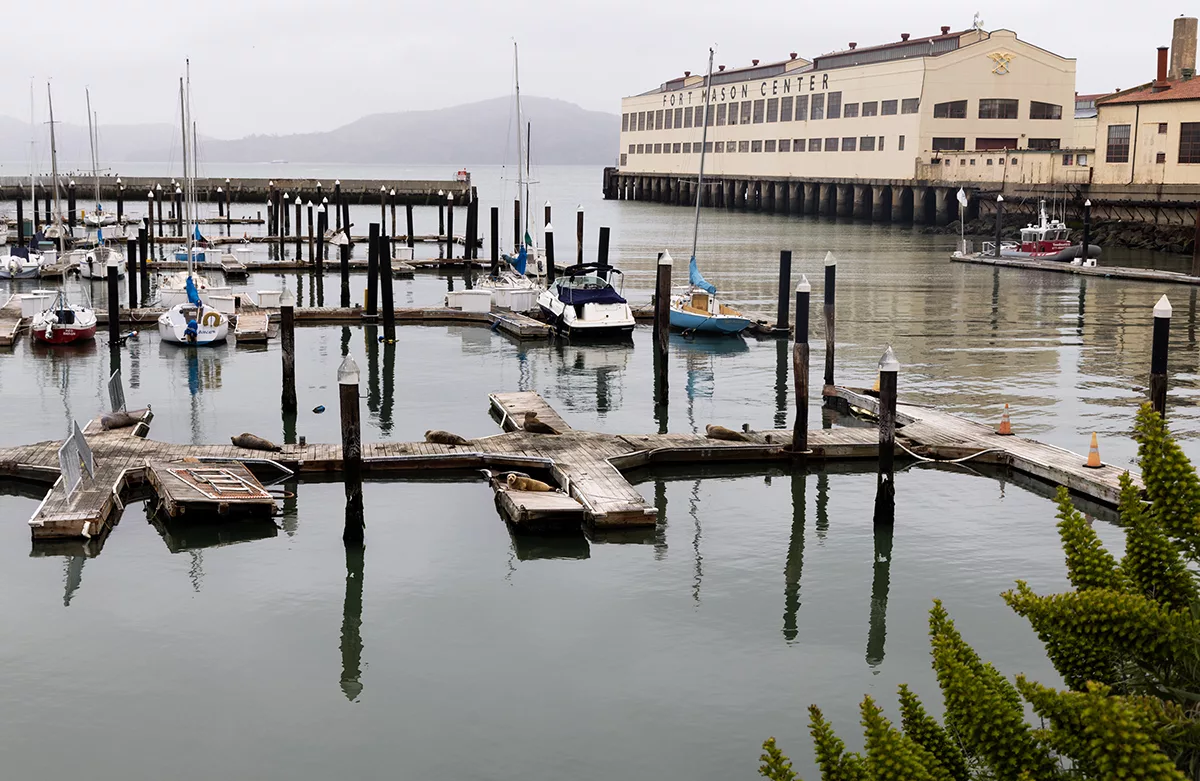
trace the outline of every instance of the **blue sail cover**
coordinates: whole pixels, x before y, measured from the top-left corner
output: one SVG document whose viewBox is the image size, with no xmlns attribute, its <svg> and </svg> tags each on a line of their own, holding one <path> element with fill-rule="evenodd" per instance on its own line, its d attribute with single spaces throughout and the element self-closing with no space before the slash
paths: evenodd
<svg viewBox="0 0 1200 781">
<path fill-rule="evenodd" d="M 190 275 L 187 279 L 185 286 L 189 302 L 194 305 L 198 306 L 202 303 L 193 279 Z"/>
<path fill-rule="evenodd" d="M 193 239 L 197 242 L 206 242 L 206 239 L 204 238 L 199 230 L 198 226 L 195 226 Z"/>
<path fill-rule="evenodd" d="M 704 290 L 711 295 L 716 295 L 716 288 L 705 280 L 699 269 L 695 256 L 692 256 L 689 264 L 689 283 L 693 286 Z"/>
<path fill-rule="evenodd" d="M 526 248 L 523 244 L 520 248 L 516 258 L 510 258 L 510 263 L 518 274 L 524 276 L 526 272 L 527 260 L 527 252 Z"/>
<path fill-rule="evenodd" d="M 102 229 L 102 227 L 97 226 L 97 240 L 100 245 L 104 245 L 104 239 Z"/>
</svg>

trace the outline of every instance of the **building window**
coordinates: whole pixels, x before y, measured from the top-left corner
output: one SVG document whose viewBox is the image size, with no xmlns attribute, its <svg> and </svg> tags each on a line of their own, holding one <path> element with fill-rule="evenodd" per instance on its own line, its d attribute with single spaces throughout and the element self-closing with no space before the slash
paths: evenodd
<svg viewBox="0 0 1200 781">
<path fill-rule="evenodd" d="M 966 158 L 960 158 L 959 163 L 960 166 L 965 166 L 967 162 Z"/>
<path fill-rule="evenodd" d="M 841 151 L 856 151 L 857 145 L 857 137 L 843 137 L 841 144 Z"/>
<path fill-rule="evenodd" d="M 1088 166 L 1088 159 L 1087 154 L 1078 154 L 1076 157 L 1076 165 L 1081 166 Z"/>
<path fill-rule="evenodd" d="M 1028 148 L 1032 150 L 1056 150 L 1060 148 L 1060 139 L 1054 138 L 1030 138 L 1028 141 Z"/>
<path fill-rule="evenodd" d="M 905 147 L 905 136 L 900 134 L 898 142 L 898 150 L 903 151 Z"/>
<path fill-rule="evenodd" d="M 898 104 L 898 100 L 887 100 L 882 101 L 881 114 L 885 116 L 897 114 Z"/>
<path fill-rule="evenodd" d="M 792 148 L 794 152 L 801 152 L 805 151 L 805 143 L 804 139 L 793 139 L 792 144 Z"/>
<path fill-rule="evenodd" d="M 668 130 L 673 129 L 674 110 L 668 108 L 665 112 L 665 116 L 664 129 Z"/>
<path fill-rule="evenodd" d="M 715 143 L 715 153 L 724 153 L 724 142 L 719 141 Z M 713 142 L 708 142 L 711 143 Z"/>
<path fill-rule="evenodd" d="M 825 96 L 822 94 L 811 95 L 811 99 L 810 120 L 820 120 L 824 118 L 824 106 Z"/>
<path fill-rule="evenodd" d="M 778 139 L 778 152 L 791 152 L 791 139 Z"/>
<path fill-rule="evenodd" d="M 860 151 L 875 151 L 875 136 L 866 136 L 859 139 L 859 147 Z"/>
<path fill-rule="evenodd" d="M 795 97 L 795 114 L 794 112 L 795 121 L 806 121 L 808 117 L 809 105 L 809 95 L 803 95 Z"/>
<path fill-rule="evenodd" d="M 707 118 L 706 122 L 707 126 L 712 127 L 714 124 L 715 117 L 717 112 L 710 107 L 707 113 Z M 697 125 L 698 127 L 701 120 L 701 117 L 697 117 Z"/>
<path fill-rule="evenodd" d="M 877 116 L 878 112 L 878 104 L 876 101 L 862 102 L 862 111 L 861 115 L 864 117 L 868 117 Z"/>
<path fill-rule="evenodd" d="M 1035 120 L 1057 120 L 1062 119 L 1062 106 L 1060 105 L 1035 101 L 1030 101 L 1030 109 L 1029 118 Z"/>
<path fill-rule="evenodd" d="M 772 98 L 766 100 L 766 122 L 770 123 L 778 121 L 779 105 L 779 98 Z"/>
<path fill-rule="evenodd" d="M 683 145 L 682 152 L 685 154 L 691 154 L 691 146 L 692 146 L 690 142 L 684 142 Z"/>
<path fill-rule="evenodd" d="M 809 139 L 808 151 L 812 152 L 815 151 L 819 152 L 822 148 L 822 144 L 821 139 L 817 138 Z"/>
<path fill-rule="evenodd" d="M 691 128 L 693 125 L 693 107 L 689 106 L 684 108 L 683 113 L 683 128 Z"/>
<path fill-rule="evenodd" d="M 986 159 L 986 164 L 990 166 L 994 164 L 994 160 L 991 158 Z"/>
<path fill-rule="evenodd" d="M 760 140 L 751 141 L 750 153 L 761 153 L 763 150 L 763 142 Z"/>
<path fill-rule="evenodd" d="M 746 140 L 738 141 L 738 153 L 748 153 L 750 150 L 750 141 Z"/>
<path fill-rule="evenodd" d="M 1062 155 L 1062 166 L 1070 166 L 1074 164 L 1074 155 L 1071 153 L 1066 153 Z"/>
<path fill-rule="evenodd" d="M 765 118 L 765 99 L 761 99 L 753 101 L 753 123 L 758 124 L 763 123 Z"/>
<path fill-rule="evenodd" d="M 628 147 L 628 154 L 634 154 L 635 152 L 635 148 L 636 148 L 634 144 L 630 144 Z"/>
<path fill-rule="evenodd" d="M 979 99 L 979 111 L 978 118 L 983 119 L 1018 119 L 1018 99 Z"/>
<path fill-rule="evenodd" d="M 939 137 L 932 138 L 932 151 L 961 151 L 965 150 L 965 138 L 961 137 L 952 138 L 948 137 L 937 138 Z"/>
<path fill-rule="evenodd" d="M 975 147 L 975 151 L 990 151 L 1006 149 L 1017 149 L 1017 139 L 1013 138 L 976 138 Z"/>
<path fill-rule="evenodd" d="M 672 154 L 672 143 L 663 143 L 663 154 Z"/>
<path fill-rule="evenodd" d="M 842 93 L 839 91 L 828 93 L 826 104 L 826 117 L 829 119 L 836 119 L 841 117 L 841 111 Z"/>
<path fill-rule="evenodd" d="M 973 158 L 971 159 L 970 160 L 970 166 L 975 166 L 976 164 L 976 160 L 977 159 Z"/>
<path fill-rule="evenodd" d="M 646 112 L 642 111 L 638 113 L 637 131 L 645 131 L 645 120 Z"/>
<path fill-rule="evenodd" d="M 844 105 L 843 110 L 843 117 L 848 118 L 855 118 L 859 116 L 859 103 L 849 103 Z"/>
<path fill-rule="evenodd" d="M 1130 125 L 1108 125 L 1107 130 L 1106 163 L 1125 163 L 1129 162 L 1130 142 Z"/>
<path fill-rule="evenodd" d="M 779 99 L 779 121 L 792 121 L 793 103 L 793 96 L 788 96 Z"/>
<path fill-rule="evenodd" d="M 675 108 L 674 123 L 675 128 L 679 128 L 683 127 L 683 107 Z"/>
<path fill-rule="evenodd" d="M 704 147 L 706 153 L 713 153 L 713 142 L 705 142 Z M 699 143 L 694 146 L 699 147 Z M 721 151 L 718 147 L 717 151 Z"/>
<path fill-rule="evenodd" d="M 839 138 L 825 138 L 824 143 L 824 151 L 828 152 L 833 151 L 839 151 Z"/>
<path fill-rule="evenodd" d="M 753 102 L 748 100 L 741 102 L 740 119 L 739 124 L 744 125 L 751 124 L 753 113 Z"/>
<path fill-rule="evenodd" d="M 662 143 L 657 143 L 653 145 L 653 154 L 662 154 Z"/>
<path fill-rule="evenodd" d="M 622 132 L 628 132 L 629 128 L 629 113 L 623 113 L 622 118 Z"/>
<path fill-rule="evenodd" d="M 723 103 L 717 106 L 716 115 L 716 126 L 726 126 L 726 121 L 727 105 Z"/>
<path fill-rule="evenodd" d="M 624 167 L 627 163 L 627 154 L 622 153 L 620 156 L 620 165 Z"/>
<path fill-rule="evenodd" d="M 764 142 L 763 152 L 768 153 L 772 153 L 776 152 L 776 140 L 773 139 L 769 139 Z"/>
<path fill-rule="evenodd" d="M 1166 163 L 1166 152 L 1156 152 L 1156 163 Z"/>
<path fill-rule="evenodd" d="M 884 147 L 884 136 L 879 136 L 877 139 L 877 151 L 883 151 Z"/>
<path fill-rule="evenodd" d="M 1200 163 L 1200 122 L 1185 122 L 1180 124 L 1180 140 L 1178 162 L 1182 164 L 1193 164 Z"/>
<path fill-rule="evenodd" d="M 947 157 L 944 161 L 945 166 L 949 167 L 952 165 L 952 161 L 948 158 Z"/>
<path fill-rule="evenodd" d="M 1001 157 L 998 161 L 999 165 L 1004 165 L 1005 163 L 1005 158 Z M 1014 165 L 1016 159 L 1014 157 Z"/>
<path fill-rule="evenodd" d="M 663 129 L 663 111 L 664 110 L 660 109 L 655 112 L 655 127 L 651 129 L 659 130 Z"/>
<path fill-rule="evenodd" d="M 914 114 L 919 112 L 919 98 L 909 98 L 907 99 L 903 99 L 901 105 L 901 114 Z"/>
<path fill-rule="evenodd" d="M 1168 123 L 1158 123 L 1158 134 L 1167 134 L 1168 130 Z"/>
<path fill-rule="evenodd" d="M 678 142 L 673 144 L 673 153 L 677 154 L 681 153 L 682 149 L 682 144 Z"/>
<path fill-rule="evenodd" d="M 638 144 L 637 147 L 637 154 L 643 154 L 645 150 L 644 149 L 645 144 Z"/>
<path fill-rule="evenodd" d="M 967 115 L 967 100 L 953 101 L 935 104 L 933 114 L 934 118 L 961 118 L 965 119 Z"/>
</svg>

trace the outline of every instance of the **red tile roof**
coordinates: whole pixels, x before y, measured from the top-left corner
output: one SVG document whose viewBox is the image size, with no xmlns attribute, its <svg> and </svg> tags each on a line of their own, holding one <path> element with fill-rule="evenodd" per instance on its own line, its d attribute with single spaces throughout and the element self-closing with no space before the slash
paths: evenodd
<svg viewBox="0 0 1200 781">
<path fill-rule="evenodd" d="M 1110 96 L 1098 98 L 1097 105 L 1129 104 L 1181 100 L 1200 100 L 1200 77 L 1194 77 L 1186 81 L 1180 80 L 1170 80 L 1166 83 L 1168 88 L 1157 92 L 1153 91 L 1153 82 L 1148 83 Z"/>
</svg>

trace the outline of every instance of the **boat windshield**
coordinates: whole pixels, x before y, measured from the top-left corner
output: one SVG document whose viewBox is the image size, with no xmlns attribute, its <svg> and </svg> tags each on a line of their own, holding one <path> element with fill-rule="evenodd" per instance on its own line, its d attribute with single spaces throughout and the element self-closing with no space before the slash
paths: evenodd
<svg viewBox="0 0 1200 781">
<path fill-rule="evenodd" d="M 578 276 L 564 277 L 559 280 L 559 286 L 561 287 L 579 290 L 597 290 L 610 287 L 609 283 L 605 280 L 595 275 Z"/>
</svg>

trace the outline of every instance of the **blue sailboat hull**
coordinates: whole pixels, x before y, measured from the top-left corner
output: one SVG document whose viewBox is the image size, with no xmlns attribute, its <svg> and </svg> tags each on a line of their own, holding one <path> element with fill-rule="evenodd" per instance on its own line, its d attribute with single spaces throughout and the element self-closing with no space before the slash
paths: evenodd
<svg viewBox="0 0 1200 781">
<path fill-rule="evenodd" d="M 740 333 L 750 326 L 749 318 L 726 315 L 709 316 L 697 314 L 672 308 L 670 312 L 670 325 L 676 329 L 701 333 L 712 333 L 735 334 Z"/>
</svg>

